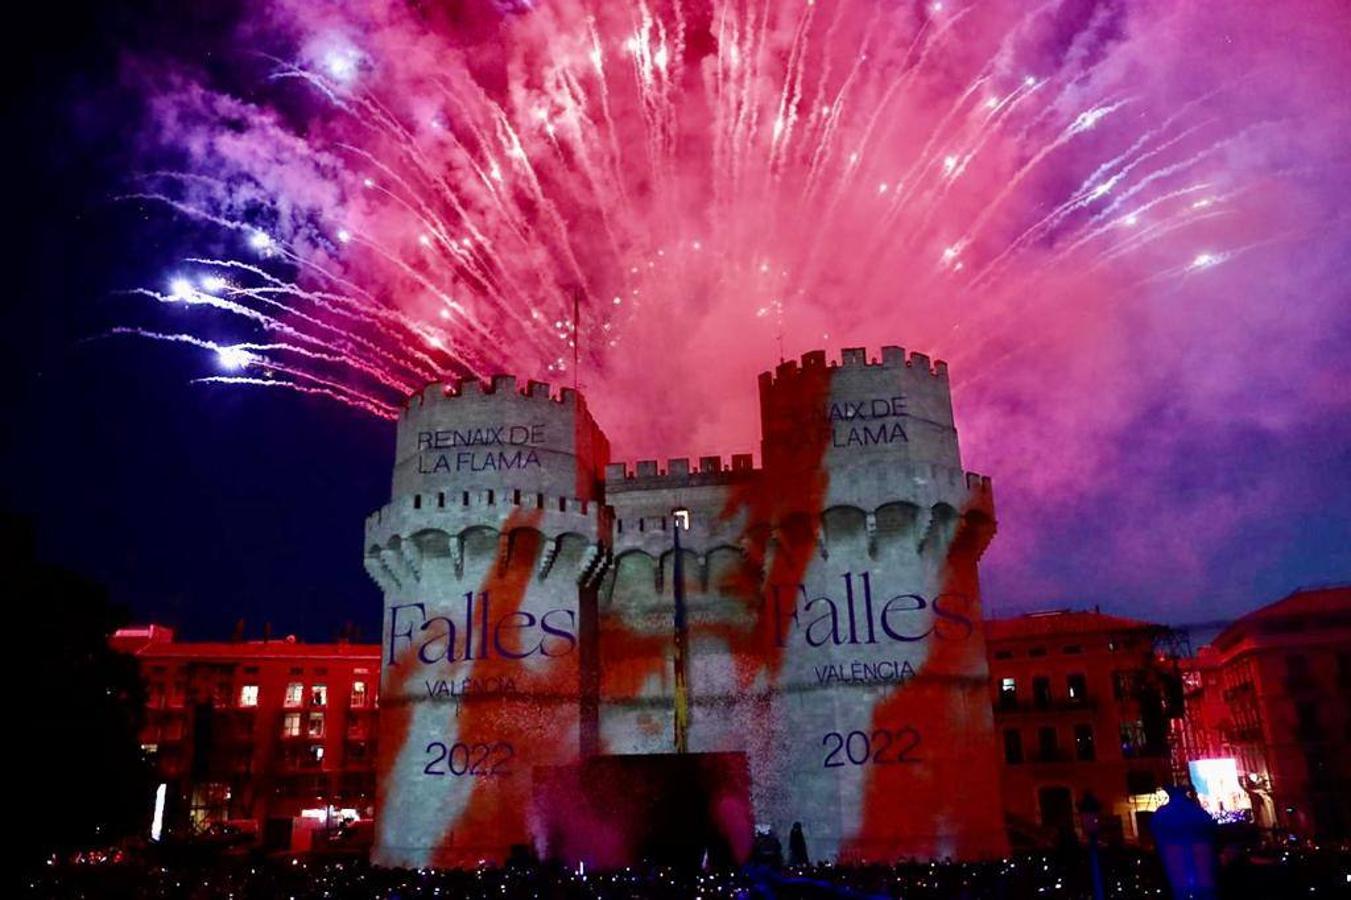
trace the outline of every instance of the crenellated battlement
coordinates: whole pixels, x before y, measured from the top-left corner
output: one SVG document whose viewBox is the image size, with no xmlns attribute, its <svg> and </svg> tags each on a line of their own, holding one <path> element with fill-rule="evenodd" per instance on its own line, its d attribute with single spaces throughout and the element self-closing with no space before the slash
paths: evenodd
<svg viewBox="0 0 1351 900">
<path fill-rule="evenodd" d="M 410 498 L 420 493 L 520 489 L 530 495 L 541 491 L 550 498 L 561 494 L 589 501 L 598 500 L 601 470 L 610 457 L 608 441 L 591 414 L 583 397 L 571 388 L 554 389 L 547 383 L 533 380 L 522 383 L 513 375 L 498 375 L 487 381 L 472 378 L 433 382 L 407 400 L 395 436 L 395 466 L 391 495 Z"/>
<path fill-rule="evenodd" d="M 574 408 L 578 405 L 579 395 L 573 388 L 562 387 L 556 393 L 548 383 L 528 379 L 524 388 L 518 388 L 518 380 L 515 375 L 497 374 L 487 381 L 475 378 L 464 378 L 441 382 L 432 382 L 406 400 L 403 407 L 404 417 L 420 409 L 455 400 L 462 397 L 513 396 L 523 399 L 544 400 L 561 406 Z"/>
<path fill-rule="evenodd" d="M 528 524 L 499 529 L 477 525 L 424 528 L 410 535 L 394 534 L 381 541 L 368 541 L 364 562 L 368 574 L 387 591 L 410 589 L 423 584 L 468 579 L 478 584 L 494 569 L 505 570 L 522 558 L 534 564 L 534 578 L 542 583 L 559 574 L 581 586 L 592 583 L 602 575 L 610 563 L 611 555 L 608 547 L 577 531 L 550 533 Z"/>
<path fill-rule="evenodd" d="M 482 527 L 505 534 L 525 527 L 555 539 L 564 534 L 585 535 L 604 552 L 661 551 L 675 525 L 670 508 L 686 505 L 693 515 L 686 538 L 694 545 L 715 546 L 754 530 L 790 528 L 777 518 L 819 514 L 822 557 L 862 538 L 870 555 L 885 553 L 901 530 L 909 536 L 902 543 L 921 555 L 949 545 L 957 522 L 995 523 L 991 479 L 959 468 L 946 363 L 896 346 L 885 346 L 870 358 L 866 348 L 844 348 L 834 360 L 823 350 L 814 350 L 761 375 L 762 454 L 810 444 L 824 428 L 828 444 L 813 462 L 829 475 L 815 510 L 772 504 L 774 521 L 750 522 L 756 506 L 743 500 L 730 507 L 733 490 L 778 494 L 784 487 L 759 482 L 770 477 L 750 453 L 608 462 L 608 444 L 577 391 L 508 375 L 434 382 L 407 400 L 393 500 L 366 519 L 367 546 L 383 559 L 400 544 L 430 531 L 460 536 Z M 576 476 L 583 454 L 588 461 L 583 478 Z"/>
<path fill-rule="evenodd" d="M 825 350 L 814 350 L 803 354 L 799 360 L 787 360 L 778 364 L 772 372 L 765 372 L 758 376 L 762 390 L 782 382 L 793 380 L 805 374 L 822 371 L 869 369 L 886 370 L 903 370 L 947 381 L 948 377 L 948 364 L 942 360 L 933 360 L 926 354 L 916 351 L 908 353 L 901 347 L 888 345 L 880 348 L 880 356 L 868 357 L 866 348 L 842 348 L 839 361 L 828 359 Z"/>
<path fill-rule="evenodd" d="M 895 473 L 897 483 L 909 488 L 871 495 L 863 502 L 846 496 L 826 500 L 822 507 L 811 511 L 788 507 L 760 511 L 754 502 L 727 504 L 733 495 L 716 484 L 702 492 L 667 488 L 662 475 L 654 479 L 656 486 L 633 479 L 628 490 L 609 491 L 613 515 L 611 541 L 616 555 L 641 550 L 657 557 L 668 550 L 677 524 L 670 511 L 674 505 L 684 505 L 692 513 L 681 542 L 692 551 L 741 542 L 755 534 L 812 534 L 800 527 L 804 516 L 817 518 L 821 521 L 819 549 L 823 557 L 829 557 L 835 543 L 851 540 L 844 535 L 867 533 L 868 552 L 875 558 L 903 521 L 918 553 L 948 546 L 959 520 L 965 521 L 972 535 L 988 528 L 992 535 L 995 515 L 992 485 L 989 477 L 936 465 L 922 464 L 899 467 Z M 768 513 L 769 519 L 747 518 Z M 759 493 L 753 485 L 748 496 Z M 762 475 L 762 469 L 749 474 Z"/>
<path fill-rule="evenodd" d="M 972 491 L 987 495 L 992 494 L 992 482 L 990 477 L 982 474 L 971 472 L 966 472 L 965 476 L 967 487 Z"/>
<path fill-rule="evenodd" d="M 759 471 L 755 468 L 752 454 L 733 454 L 728 460 L 718 456 L 702 456 L 692 461 L 689 457 L 668 458 L 663 469 L 657 460 L 640 460 L 633 463 L 619 462 L 607 464 L 605 471 L 606 488 L 609 493 L 733 483 L 748 480 Z"/>
<path fill-rule="evenodd" d="M 486 514 L 507 515 L 517 511 L 538 511 L 552 515 L 572 515 L 588 520 L 596 518 L 602 508 L 598 503 L 575 497 L 555 496 L 513 488 L 501 489 L 479 489 L 428 491 L 397 498 L 367 516 L 367 529 L 380 525 L 393 516 L 422 515 L 432 517 L 439 513 L 467 512 L 477 516 Z"/>
<path fill-rule="evenodd" d="M 574 497 L 550 496 L 513 489 L 482 489 L 457 491 L 430 491 L 398 498 L 368 516 L 365 525 L 366 569 L 387 591 L 421 582 L 426 564 L 435 559 L 448 560 L 457 578 L 468 572 L 480 572 L 488 559 L 509 560 L 514 552 L 513 535 L 525 531 L 537 532 L 545 542 L 538 577 L 542 580 L 549 574 L 564 547 L 590 548 L 577 576 L 589 578 L 601 570 L 610 550 L 596 538 L 605 531 L 609 513 L 601 504 Z"/>
<path fill-rule="evenodd" d="M 960 539 L 962 551 L 978 559 L 994 534 L 995 524 L 987 496 L 989 480 L 973 475 L 970 479 L 973 494 L 958 508 L 945 500 L 918 502 L 894 500 L 867 507 L 835 505 L 816 514 L 817 527 L 804 530 L 799 516 L 747 528 L 734 536 L 719 528 L 695 528 L 682 532 L 682 550 L 690 560 L 689 570 L 705 590 L 718 582 L 708 576 L 718 559 L 736 569 L 749 562 L 762 580 L 768 571 L 765 558 L 751 551 L 763 539 L 760 551 L 772 557 L 781 545 L 801 547 L 803 538 L 810 535 L 812 551 L 823 560 L 843 557 L 881 562 L 898 556 L 947 559 Z M 628 577 L 633 577 L 632 567 L 640 561 L 656 595 L 666 592 L 673 548 L 670 533 L 677 526 L 665 516 L 643 519 L 650 526 L 641 532 L 634 529 L 615 534 L 613 548 L 615 566 L 603 574 L 613 580 L 621 564 L 629 568 Z"/>
<path fill-rule="evenodd" d="M 557 856 L 555 820 L 533 822 L 534 807 L 560 810 L 615 847 L 625 846 L 628 811 L 613 808 L 615 791 L 591 792 L 606 757 L 691 751 L 692 762 L 734 761 L 699 772 L 736 777 L 737 829 L 761 822 L 783 829 L 799 818 L 823 857 L 894 858 L 908 854 L 1005 854 L 999 811 L 981 800 L 999 792 L 977 566 L 997 529 L 991 479 L 962 469 L 946 363 L 890 345 L 806 353 L 759 376 L 759 443 L 751 453 L 610 461 L 610 443 L 578 391 L 505 375 L 439 380 L 410 396 L 394 431 L 392 499 L 365 519 L 361 562 L 383 594 L 381 691 L 398 706 L 397 733 L 384 734 L 374 861 L 419 866 L 504 859 L 525 842 L 545 838 L 540 855 Z M 916 793 L 920 818 L 889 815 L 898 791 Z M 427 779 L 428 775 L 507 775 L 515 777 Z"/>
<path fill-rule="evenodd" d="M 946 363 L 933 363 L 927 355 L 888 345 L 871 359 L 864 348 L 844 348 L 838 360 L 830 360 L 824 350 L 815 350 L 760 375 L 761 459 L 770 470 L 811 469 L 823 463 L 830 470 L 832 486 L 845 485 L 866 495 L 888 490 L 891 467 L 905 463 L 932 463 L 955 469 L 961 466 Z"/>
</svg>

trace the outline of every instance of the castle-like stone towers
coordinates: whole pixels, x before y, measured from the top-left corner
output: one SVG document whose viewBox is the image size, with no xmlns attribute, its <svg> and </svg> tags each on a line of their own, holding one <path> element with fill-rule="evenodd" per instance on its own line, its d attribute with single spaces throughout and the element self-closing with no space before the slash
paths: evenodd
<svg viewBox="0 0 1351 900">
<path fill-rule="evenodd" d="M 753 820 L 784 833 L 801 820 L 814 857 L 889 859 L 904 855 L 990 856 L 1005 851 L 977 581 L 977 560 L 995 530 L 989 480 L 962 472 L 945 365 L 889 346 L 874 360 L 852 348 L 837 362 L 816 351 L 761 376 L 761 467 L 748 455 L 607 465 L 607 445 L 578 397 L 496 380 L 490 392 L 471 382 L 451 393 L 436 385 L 413 399 L 399 429 L 393 502 L 367 522 L 367 565 L 386 595 L 377 861 L 425 865 L 501 857 L 514 842 L 557 853 L 530 781 L 586 756 L 673 753 L 677 708 L 689 710 L 682 729 L 690 752 L 745 754 Z M 676 509 L 689 510 L 676 566 Z M 683 617 L 676 617 L 676 572 L 682 573 Z"/>
<path fill-rule="evenodd" d="M 762 468 L 754 469 L 748 456 L 733 457 L 730 467 L 713 458 L 609 466 L 606 497 L 614 512 L 613 563 L 601 581 L 601 741 L 614 752 L 652 752 L 671 733 L 673 662 L 653 660 L 646 643 L 668 623 L 672 604 L 672 507 L 691 509 L 691 529 L 682 536 L 690 635 L 690 750 L 745 751 L 750 762 L 754 816 L 782 833 L 801 820 L 815 852 L 825 856 L 882 859 L 905 855 L 986 856 L 1005 850 L 998 786 L 976 570 L 977 560 L 994 531 L 990 481 L 961 471 L 946 366 L 890 346 L 871 362 L 860 349 L 847 349 L 837 364 L 818 351 L 760 376 Z"/>
<path fill-rule="evenodd" d="M 575 391 L 551 397 L 548 386 L 532 382 L 519 392 L 513 378 L 498 377 L 488 386 L 472 380 L 456 385 L 433 384 L 411 399 L 397 428 L 392 502 L 367 518 L 365 567 L 385 592 L 375 862 L 393 865 L 458 865 L 503 858 L 511 846 L 531 842 L 531 774 L 536 768 L 574 763 L 582 751 L 583 670 L 586 651 L 584 614 L 591 584 L 608 557 L 600 481 L 609 446 Z"/>
</svg>

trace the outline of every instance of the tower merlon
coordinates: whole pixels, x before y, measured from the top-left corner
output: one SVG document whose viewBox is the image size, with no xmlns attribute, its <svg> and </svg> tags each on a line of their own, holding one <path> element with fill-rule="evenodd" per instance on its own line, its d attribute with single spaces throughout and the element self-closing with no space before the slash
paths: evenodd
<svg viewBox="0 0 1351 900">
<path fill-rule="evenodd" d="M 882 365 L 886 367 L 899 367 L 905 365 L 906 357 L 906 350 L 902 347 L 891 345 L 881 347 L 881 353 Z"/>
<path fill-rule="evenodd" d="M 767 388 L 777 383 L 792 379 L 808 372 L 823 370 L 850 370 L 868 368 L 887 370 L 911 370 L 944 380 L 948 379 L 948 364 L 940 359 L 933 359 L 927 354 L 915 351 L 908 354 L 903 347 L 889 345 L 881 347 L 880 357 L 869 359 L 866 348 L 856 347 L 842 348 L 839 362 L 828 360 L 825 350 L 815 350 L 803 354 L 800 361 L 788 360 L 779 363 L 772 372 L 762 372 L 758 380 L 762 392 Z"/>
<path fill-rule="evenodd" d="M 496 374 L 487 381 L 476 378 L 455 379 L 431 382 L 421 390 L 410 395 L 403 405 L 403 413 L 405 417 L 419 409 L 466 396 L 513 396 L 525 399 L 542 399 L 566 407 L 578 406 L 579 394 L 572 387 L 561 387 L 556 394 L 549 383 L 529 380 L 524 389 L 519 389 L 516 375 Z"/>
<path fill-rule="evenodd" d="M 866 348 L 844 348 L 841 352 L 841 364 L 844 366 L 862 366 L 867 364 L 866 352 Z"/>
<path fill-rule="evenodd" d="M 871 361 L 867 357 L 866 348 L 846 348 L 842 350 L 840 368 L 859 367 L 879 367 L 885 369 L 891 369 L 907 367 L 921 370 L 938 377 L 946 377 L 948 372 L 947 363 L 941 360 L 934 360 L 931 364 L 929 355 L 917 352 L 911 353 L 908 358 L 903 348 L 894 346 L 883 346 L 880 358 L 874 357 Z"/>
<path fill-rule="evenodd" d="M 572 496 L 554 495 L 518 489 L 476 489 L 462 490 L 434 490 L 400 496 L 369 514 L 366 520 L 368 527 L 380 525 L 392 515 L 406 513 L 434 517 L 437 513 L 461 510 L 490 510 L 509 511 L 514 508 L 572 514 L 593 517 L 602 505 L 594 501 Z"/>
<path fill-rule="evenodd" d="M 974 491 L 979 491 L 987 493 L 992 492 L 992 486 L 991 477 L 973 472 L 966 472 L 965 477 L 968 488 Z"/>
<path fill-rule="evenodd" d="M 605 475 L 607 492 L 670 487 L 681 487 L 737 481 L 753 476 L 756 471 L 753 455 L 749 453 L 732 454 L 729 459 L 714 455 L 698 457 L 694 466 L 690 457 L 667 458 L 664 470 L 656 460 L 640 460 L 631 465 L 623 462 L 614 462 L 606 466 Z"/>
<path fill-rule="evenodd" d="M 483 396 L 489 396 L 501 393 L 505 395 L 515 389 L 515 376 L 499 375 L 493 375 L 488 382 L 477 378 L 462 379 L 457 385 L 456 396 L 462 396 L 468 394 Z"/>
</svg>

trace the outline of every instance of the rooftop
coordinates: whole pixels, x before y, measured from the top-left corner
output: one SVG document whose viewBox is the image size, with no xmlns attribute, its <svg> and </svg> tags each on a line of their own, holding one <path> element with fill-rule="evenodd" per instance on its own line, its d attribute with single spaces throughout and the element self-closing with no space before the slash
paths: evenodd
<svg viewBox="0 0 1351 900">
<path fill-rule="evenodd" d="M 987 640 L 991 642 L 1075 635 L 1132 631 L 1154 631 L 1165 627 L 1154 623 L 1108 614 L 1092 610 L 1057 610 L 1030 613 L 1010 618 L 988 619 L 985 624 Z"/>
<path fill-rule="evenodd" d="M 196 642 L 175 642 L 173 629 L 158 625 L 119 628 L 112 636 L 111 643 L 116 649 L 141 658 L 215 660 L 280 658 L 288 659 L 307 658 L 379 659 L 381 652 L 379 644 L 341 642 L 308 644 L 297 640 L 294 636 L 267 640 Z"/>
<path fill-rule="evenodd" d="M 1351 628 L 1351 584 L 1335 584 L 1315 587 L 1300 588 L 1283 598 L 1238 618 L 1218 635 L 1212 643 L 1217 649 L 1226 650 L 1254 631 L 1291 632 L 1317 627 L 1336 626 Z"/>
</svg>

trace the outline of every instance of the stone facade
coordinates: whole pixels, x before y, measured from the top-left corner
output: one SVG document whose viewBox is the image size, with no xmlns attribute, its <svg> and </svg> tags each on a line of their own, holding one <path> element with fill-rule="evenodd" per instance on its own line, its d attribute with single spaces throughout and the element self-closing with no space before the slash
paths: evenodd
<svg viewBox="0 0 1351 900">
<path fill-rule="evenodd" d="M 875 360 L 852 348 L 836 363 L 817 351 L 760 376 L 761 466 L 749 456 L 609 464 L 607 443 L 578 395 L 533 384 L 520 393 L 511 379 L 430 387 L 412 400 L 399 426 L 392 502 L 367 521 L 366 566 L 385 591 L 377 862 L 446 865 L 503 857 L 513 844 L 533 843 L 542 853 L 587 856 L 587 840 L 563 848 L 538 789 L 538 774 L 599 756 L 673 753 L 680 730 L 691 754 L 743 754 L 750 773 L 750 816 L 782 834 L 801 820 L 817 858 L 892 858 L 903 855 L 985 857 L 1005 850 L 976 564 L 995 528 L 990 480 L 961 470 L 945 365 L 889 346 Z M 573 831 L 603 830 L 603 814 L 591 823 L 579 802 Z M 689 511 L 677 566 L 675 509 Z M 677 571 L 685 623 L 677 639 Z M 589 844 L 610 845 L 620 836 L 598 834 Z"/>
</svg>

